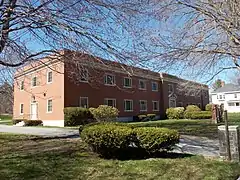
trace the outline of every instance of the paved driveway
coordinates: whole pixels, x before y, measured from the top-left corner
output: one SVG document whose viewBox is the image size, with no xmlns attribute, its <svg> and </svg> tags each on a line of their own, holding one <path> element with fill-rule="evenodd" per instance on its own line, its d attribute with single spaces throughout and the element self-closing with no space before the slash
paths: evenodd
<svg viewBox="0 0 240 180">
<path fill-rule="evenodd" d="M 218 140 L 211 140 L 207 138 L 202 137 L 190 136 L 183 136 L 185 135 L 181 136 L 180 142 L 174 150 L 174 152 L 185 153 L 201 155 L 206 156 L 210 156 L 214 157 L 215 156 L 219 156 L 219 144 Z M 74 137 L 78 138 L 79 136 L 78 130 L 69 129 L 65 128 L 51 128 L 31 127 L 18 127 L 14 126 L 0 125 L 0 132 L 14 133 L 21 134 L 35 135 L 44 137 L 48 137 L 52 138 L 56 137 L 63 138 L 67 137 L 70 138 Z"/>
<path fill-rule="evenodd" d="M 34 127 L 22 127 L 12 126 L 4 125 L 0 125 L 0 132 L 12 133 L 21 134 L 34 135 L 46 137 L 78 137 L 79 135 L 78 130 L 69 129 L 65 128 L 52 128 Z"/>
</svg>

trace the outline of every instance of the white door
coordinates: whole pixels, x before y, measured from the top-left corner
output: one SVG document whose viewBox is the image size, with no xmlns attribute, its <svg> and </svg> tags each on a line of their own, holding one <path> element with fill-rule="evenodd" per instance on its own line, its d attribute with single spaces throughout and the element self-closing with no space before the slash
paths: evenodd
<svg viewBox="0 0 240 180">
<path fill-rule="evenodd" d="M 37 120 L 37 103 L 32 103 L 31 106 L 31 110 L 30 119 L 33 120 Z"/>
</svg>

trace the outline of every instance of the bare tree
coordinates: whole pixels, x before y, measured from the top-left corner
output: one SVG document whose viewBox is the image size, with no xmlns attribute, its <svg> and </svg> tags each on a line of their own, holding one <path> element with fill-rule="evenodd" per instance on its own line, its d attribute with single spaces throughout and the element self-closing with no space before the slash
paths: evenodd
<svg viewBox="0 0 240 180">
<path fill-rule="evenodd" d="M 153 58 L 157 69 L 167 69 L 174 72 L 187 74 L 192 79 L 198 76 L 208 82 L 214 79 L 217 75 L 226 70 L 240 69 L 239 61 L 240 39 L 240 5 L 239 1 L 233 0 L 163 0 L 159 1 L 151 0 L 146 8 L 142 12 L 146 16 L 141 21 L 149 21 L 148 28 L 141 32 L 145 38 L 140 42 L 142 50 L 148 50 L 149 53 L 146 56 L 146 62 Z"/>
</svg>

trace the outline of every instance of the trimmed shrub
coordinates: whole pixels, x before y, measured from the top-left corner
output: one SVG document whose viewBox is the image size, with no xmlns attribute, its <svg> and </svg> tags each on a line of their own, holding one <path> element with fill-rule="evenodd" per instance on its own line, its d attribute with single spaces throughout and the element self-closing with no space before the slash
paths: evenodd
<svg viewBox="0 0 240 180">
<path fill-rule="evenodd" d="M 26 119 L 13 119 L 12 122 L 14 125 L 22 121 L 26 121 Z"/>
<path fill-rule="evenodd" d="M 184 118 L 189 119 L 211 119 L 212 117 L 212 115 L 210 111 L 194 111 L 196 112 L 185 111 L 184 114 Z"/>
<path fill-rule="evenodd" d="M 78 107 L 67 107 L 65 108 L 64 109 L 64 125 L 67 126 L 71 126 L 84 125 L 89 123 L 94 122 L 94 120 L 93 116 L 89 110 L 90 109 Z"/>
<path fill-rule="evenodd" d="M 178 107 L 174 108 L 168 108 L 166 112 L 168 119 L 182 119 L 184 116 L 184 108 L 182 107 Z"/>
<path fill-rule="evenodd" d="M 93 151 L 99 154 L 104 157 L 108 157 L 107 158 L 119 156 L 120 154 L 125 152 L 130 148 L 130 144 L 133 138 L 133 133 L 131 128 L 124 126 L 119 126 L 112 124 L 97 124 L 99 125 L 95 125 L 89 126 L 83 129 L 81 134 L 81 138 L 89 145 L 92 150 Z"/>
<path fill-rule="evenodd" d="M 114 107 L 105 105 L 101 105 L 97 108 L 89 108 L 89 110 L 93 115 L 93 116 L 96 120 L 100 122 L 103 121 L 108 121 L 106 122 L 112 121 L 116 121 L 117 117 L 119 113 L 118 109 Z"/>
<path fill-rule="evenodd" d="M 43 122 L 40 120 L 24 120 L 25 125 L 23 126 L 38 126 L 43 125 Z"/>
<path fill-rule="evenodd" d="M 165 128 L 149 127 L 131 128 L 130 126 L 126 126 L 122 123 L 102 123 L 95 125 L 85 125 L 88 126 L 81 129 L 81 138 L 88 144 L 92 151 L 97 153 L 106 158 L 112 158 L 116 157 L 124 158 L 134 156 L 151 156 L 157 153 L 166 151 L 171 150 L 174 145 L 179 142 L 179 135 L 176 130 L 172 130 Z"/>
<path fill-rule="evenodd" d="M 208 111 L 212 111 L 212 104 L 208 104 L 205 106 L 205 110 Z"/>
<path fill-rule="evenodd" d="M 140 127 L 138 128 L 134 128 L 133 131 L 136 135 L 138 140 L 136 145 L 140 148 L 147 152 L 149 154 L 153 154 L 166 151 L 171 150 L 174 145 L 179 142 L 179 135 L 177 131 L 168 129 L 167 128 L 147 127 Z"/>
<path fill-rule="evenodd" d="M 186 107 L 186 111 L 194 112 L 197 111 L 201 111 L 201 110 L 198 106 L 194 105 L 189 105 Z"/>
<path fill-rule="evenodd" d="M 147 114 L 147 117 L 151 118 L 149 119 L 151 120 L 155 120 L 156 116 L 156 114 Z"/>
</svg>

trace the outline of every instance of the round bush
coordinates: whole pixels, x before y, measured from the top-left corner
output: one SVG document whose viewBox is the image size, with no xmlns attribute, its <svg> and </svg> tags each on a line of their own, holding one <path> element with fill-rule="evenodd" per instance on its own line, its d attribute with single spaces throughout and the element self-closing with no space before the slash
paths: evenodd
<svg viewBox="0 0 240 180">
<path fill-rule="evenodd" d="M 92 114 L 91 113 L 87 108 L 75 107 L 67 107 L 65 108 L 64 109 L 64 122 L 65 126 L 71 126 L 84 125 L 95 121 Z"/>
<path fill-rule="evenodd" d="M 208 104 L 205 106 L 205 110 L 208 111 L 212 111 L 212 104 Z"/>
<path fill-rule="evenodd" d="M 179 135 L 177 131 L 168 129 L 167 128 L 147 127 L 139 127 L 141 128 L 137 128 L 133 129 L 133 131 L 137 137 L 137 143 L 136 145 L 140 148 L 144 149 L 147 153 L 152 154 L 165 151 L 171 150 L 174 145 L 179 142 Z"/>
<path fill-rule="evenodd" d="M 189 105 L 186 107 L 186 111 L 193 112 L 197 111 L 201 111 L 201 110 L 198 106 L 194 105 Z"/>
<path fill-rule="evenodd" d="M 117 117 L 119 113 L 118 109 L 114 107 L 105 105 L 101 105 L 97 108 L 89 108 L 90 111 L 93 115 L 96 120 L 100 122 L 101 121 L 108 121 L 108 122 L 112 121 L 116 121 Z"/>
<path fill-rule="evenodd" d="M 104 157 L 108 158 L 113 157 L 115 157 L 122 153 L 126 152 L 130 147 L 131 142 L 133 139 L 133 132 L 131 128 L 125 126 L 121 126 L 112 124 L 99 124 L 97 125 L 88 126 L 82 130 L 81 135 L 82 139 L 87 143 L 94 152 L 98 153 Z"/>
<path fill-rule="evenodd" d="M 182 119 L 184 116 L 184 108 L 182 107 L 178 107 L 174 108 L 168 108 L 166 112 L 168 119 Z"/>
</svg>

